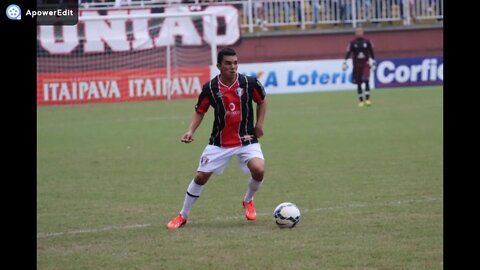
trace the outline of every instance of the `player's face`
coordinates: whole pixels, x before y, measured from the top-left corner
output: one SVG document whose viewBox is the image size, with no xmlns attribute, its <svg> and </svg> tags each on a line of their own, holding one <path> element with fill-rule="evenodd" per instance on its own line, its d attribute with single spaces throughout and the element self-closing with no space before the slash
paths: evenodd
<svg viewBox="0 0 480 270">
<path fill-rule="evenodd" d="M 219 69 L 222 76 L 226 79 L 231 79 L 235 78 L 237 72 L 238 64 L 237 56 L 235 55 L 233 56 L 224 56 L 220 64 L 217 64 L 218 69 Z"/>
<path fill-rule="evenodd" d="M 363 37 L 364 32 L 362 28 L 357 28 L 355 34 L 356 32 L 356 36 L 359 37 Z"/>
</svg>

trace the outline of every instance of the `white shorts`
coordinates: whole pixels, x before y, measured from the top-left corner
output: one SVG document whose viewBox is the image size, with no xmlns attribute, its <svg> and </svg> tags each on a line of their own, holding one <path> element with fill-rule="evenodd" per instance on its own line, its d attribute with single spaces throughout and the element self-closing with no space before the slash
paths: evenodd
<svg viewBox="0 0 480 270">
<path fill-rule="evenodd" d="M 229 148 L 224 148 L 212 145 L 207 145 L 204 150 L 201 156 L 199 161 L 199 165 L 196 171 L 205 172 L 212 172 L 216 174 L 222 174 L 227 166 L 230 160 L 233 156 L 237 156 L 239 165 L 242 170 L 246 173 L 250 172 L 248 168 L 247 163 L 253 158 L 259 158 L 263 160 L 264 158 L 261 148 L 259 143 L 254 143 L 244 146 L 235 147 Z"/>
</svg>

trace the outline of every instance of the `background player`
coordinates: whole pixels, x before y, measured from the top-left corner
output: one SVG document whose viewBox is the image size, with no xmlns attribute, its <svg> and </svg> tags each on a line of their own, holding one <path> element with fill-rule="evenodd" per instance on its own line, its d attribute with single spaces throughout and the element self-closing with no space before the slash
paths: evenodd
<svg viewBox="0 0 480 270">
<path fill-rule="evenodd" d="M 256 220 L 256 214 L 253 197 L 263 181 L 264 173 L 264 157 L 258 140 L 263 134 L 263 124 L 266 113 L 265 90 L 259 81 L 255 78 L 243 75 L 237 74 L 238 62 L 236 52 L 230 48 L 223 48 L 217 55 L 217 67 L 221 73 L 204 85 L 200 94 L 187 132 L 182 136 L 181 141 L 190 144 L 193 140 L 193 135 L 200 124 L 210 106 L 214 108 L 214 120 L 212 132 L 209 141 L 200 158 L 196 175 L 187 188 L 182 209 L 178 215 L 167 224 L 167 229 L 175 229 L 184 225 L 187 221 L 189 213 L 193 205 L 200 195 L 205 185 L 213 173 L 222 174 L 229 161 L 233 156 L 237 156 L 240 167 L 243 171 L 252 174 L 248 181 L 247 190 L 243 202 L 245 210 L 245 215 L 248 220 Z M 257 103 L 256 112 L 256 121 L 254 123 L 253 102 Z"/>
<path fill-rule="evenodd" d="M 373 46 L 371 42 L 367 39 L 363 37 L 364 31 L 362 27 L 356 27 L 355 34 L 356 38 L 349 43 L 347 47 L 347 51 L 345 56 L 345 60 L 342 69 L 344 70 L 348 69 L 347 60 L 352 54 L 353 71 L 352 78 L 353 83 L 357 84 L 357 89 L 359 101 L 358 107 L 363 107 L 366 103 L 367 107 L 371 105 L 369 80 L 370 74 L 370 69 L 373 69 L 375 65 Z M 365 91 L 363 94 L 362 87 L 362 83 L 365 83 Z"/>
</svg>

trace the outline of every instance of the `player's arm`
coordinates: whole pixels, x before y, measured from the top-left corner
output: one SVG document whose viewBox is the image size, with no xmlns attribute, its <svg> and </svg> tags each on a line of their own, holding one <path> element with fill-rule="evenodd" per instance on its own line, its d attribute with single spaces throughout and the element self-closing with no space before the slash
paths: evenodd
<svg viewBox="0 0 480 270">
<path fill-rule="evenodd" d="M 373 46 L 374 45 L 370 42 L 368 42 L 368 47 L 370 60 L 369 63 L 372 68 L 375 68 L 376 64 L 374 53 Z"/>
<path fill-rule="evenodd" d="M 192 142 L 194 139 L 193 140 L 193 135 L 198 127 L 199 127 L 203 119 L 205 114 L 208 110 L 210 105 L 210 101 L 208 95 L 208 90 L 206 85 L 205 85 L 202 90 L 200 94 L 196 106 L 195 104 L 195 109 L 192 115 L 190 124 L 188 130 L 183 134 L 181 138 L 181 142 L 188 143 Z"/>
<path fill-rule="evenodd" d="M 344 70 L 344 71 L 348 69 L 347 59 L 349 58 L 352 52 L 352 47 L 350 42 L 347 46 L 347 51 L 345 55 L 343 64 L 342 65 L 342 70 Z"/>
<path fill-rule="evenodd" d="M 347 46 L 346 54 L 345 55 L 344 60 L 346 61 L 350 56 L 352 52 L 352 45 L 350 42 Z"/>
<path fill-rule="evenodd" d="M 188 143 L 192 142 L 194 139 L 193 140 L 193 135 L 198 127 L 199 127 L 204 117 L 205 113 L 200 113 L 195 110 L 192 115 L 190 124 L 187 132 L 183 134 L 182 139 L 181 137 L 181 142 Z"/>
<path fill-rule="evenodd" d="M 257 120 L 255 126 L 255 136 L 258 138 L 262 137 L 264 134 L 263 125 L 266 114 L 266 109 L 267 105 L 265 100 L 261 103 L 257 104 Z"/>
<path fill-rule="evenodd" d="M 367 43 L 370 45 L 368 46 L 369 50 L 370 58 L 372 58 L 374 61 L 375 59 L 373 47 L 373 43 L 371 42 Z"/>
<path fill-rule="evenodd" d="M 256 104 L 257 102 L 256 117 L 256 123 L 254 128 L 255 136 L 258 138 L 262 137 L 264 134 L 263 126 L 266 114 L 266 107 L 267 107 L 265 98 L 266 96 L 266 92 L 263 86 L 260 82 L 261 81 L 256 80 L 253 92 L 253 99 Z"/>
</svg>

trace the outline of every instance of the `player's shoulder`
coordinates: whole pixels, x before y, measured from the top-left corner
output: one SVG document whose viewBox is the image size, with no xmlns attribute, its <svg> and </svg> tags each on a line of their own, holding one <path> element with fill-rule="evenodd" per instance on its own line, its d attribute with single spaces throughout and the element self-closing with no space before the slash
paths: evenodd
<svg viewBox="0 0 480 270">
<path fill-rule="evenodd" d="M 214 85 L 218 83 L 218 76 L 213 77 L 211 80 L 210 80 L 203 84 L 202 89 L 207 90 L 211 88 L 213 84 Z"/>
<path fill-rule="evenodd" d="M 239 77 L 239 79 L 243 79 L 250 83 L 252 82 L 256 82 L 257 80 L 257 78 L 256 77 L 243 74 L 240 74 Z"/>
<path fill-rule="evenodd" d="M 255 89 L 258 91 L 260 91 L 261 96 L 265 97 L 266 93 L 265 89 L 263 85 L 257 77 L 253 76 L 249 76 L 245 75 L 245 82 L 247 82 L 249 86 L 249 89 L 251 86 L 251 89 Z"/>
<path fill-rule="evenodd" d="M 207 81 L 209 82 L 204 83 L 202 87 L 202 91 L 206 91 L 210 88 L 211 82 L 212 81 Z"/>
<path fill-rule="evenodd" d="M 239 77 L 239 83 L 242 84 L 246 83 L 246 84 L 254 86 L 254 87 L 258 85 L 259 87 L 263 87 L 260 82 L 256 76 L 251 76 L 243 74 L 240 74 Z"/>
<path fill-rule="evenodd" d="M 370 39 L 366 38 L 364 38 L 364 42 L 368 43 L 372 43 Z"/>
</svg>

